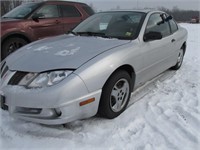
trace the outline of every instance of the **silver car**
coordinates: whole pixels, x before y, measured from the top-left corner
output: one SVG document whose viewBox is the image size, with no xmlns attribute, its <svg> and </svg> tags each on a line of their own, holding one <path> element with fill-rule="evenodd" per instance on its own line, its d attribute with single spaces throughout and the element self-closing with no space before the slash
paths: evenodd
<svg viewBox="0 0 200 150">
<path fill-rule="evenodd" d="M 175 70 L 180 69 L 186 49 L 187 31 L 176 23 L 170 15 L 160 11 L 111 11 L 98 13 L 85 20 L 69 33 L 64 35 L 38 41 L 30 44 L 24 47 L 7 57 L 1 64 L 1 86 L 0 90 L 1 98 L 1 108 L 9 111 L 10 115 L 22 119 L 44 124 L 62 124 L 76 120 L 90 117 L 98 114 L 106 118 L 115 118 L 125 110 L 130 98 L 131 94 L 135 88 L 170 68 Z"/>
</svg>

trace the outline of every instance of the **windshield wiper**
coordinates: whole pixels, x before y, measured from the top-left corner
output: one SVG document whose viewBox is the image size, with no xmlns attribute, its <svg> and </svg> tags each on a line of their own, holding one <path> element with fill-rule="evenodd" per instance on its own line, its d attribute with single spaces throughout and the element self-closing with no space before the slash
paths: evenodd
<svg viewBox="0 0 200 150">
<path fill-rule="evenodd" d="M 10 17 L 1 17 L 4 18 L 12 18 Z"/>
<path fill-rule="evenodd" d="M 23 17 L 1 17 L 4 19 L 8 18 L 13 19 L 23 19 Z"/>
<path fill-rule="evenodd" d="M 78 35 L 77 33 L 72 31 L 69 31 L 65 34 L 69 34 Z"/>
<path fill-rule="evenodd" d="M 120 40 L 133 40 L 133 38 L 129 37 L 114 37 Z"/>
<path fill-rule="evenodd" d="M 93 36 L 97 36 L 105 38 L 112 38 L 108 36 L 104 33 L 96 32 L 92 32 L 88 31 L 86 32 L 75 32 L 79 35 L 84 35 Z"/>
</svg>

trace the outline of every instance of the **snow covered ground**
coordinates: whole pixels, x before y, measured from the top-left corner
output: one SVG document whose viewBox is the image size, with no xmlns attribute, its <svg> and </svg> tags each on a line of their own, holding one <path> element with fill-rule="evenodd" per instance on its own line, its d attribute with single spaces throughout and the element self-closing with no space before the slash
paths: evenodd
<svg viewBox="0 0 200 150">
<path fill-rule="evenodd" d="M 187 50 L 182 68 L 178 71 L 167 71 L 165 72 L 155 79 L 147 83 L 136 91 L 131 99 L 128 109 L 121 115 L 115 119 L 109 120 L 95 117 L 85 120 L 77 121 L 67 124 L 65 128 L 62 126 L 45 126 L 11 118 L 7 112 L 0 110 L 0 149 L 22 149 L 26 150 L 33 149 L 70 149 L 108 149 L 113 150 L 117 149 L 144 150 L 200 150 L 200 24 L 180 24 L 187 29 L 189 33 Z"/>
</svg>

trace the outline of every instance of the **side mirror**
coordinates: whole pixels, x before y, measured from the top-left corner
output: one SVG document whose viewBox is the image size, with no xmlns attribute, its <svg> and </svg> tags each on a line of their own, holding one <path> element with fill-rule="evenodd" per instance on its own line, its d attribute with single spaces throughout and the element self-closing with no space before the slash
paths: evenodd
<svg viewBox="0 0 200 150">
<path fill-rule="evenodd" d="M 162 34 L 159 32 L 149 32 L 144 35 L 144 40 L 145 42 L 154 40 L 158 40 L 162 39 Z"/>
<path fill-rule="evenodd" d="M 37 20 L 44 17 L 44 15 L 40 13 L 38 15 L 37 13 L 33 15 L 32 18 L 34 21 L 39 21 Z"/>
<path fill-rule="evenodd" d="M 173 19 L 173 18 L 170 14 L 168 17 L 164 17 L 165 14 L 161 14 L 162 21 L 158 22 L 157 25 L 159 25 L 164 24 L 164 23 L 169 21 Z"/>
<path fill-rule="evenodd" d="M 173 17 L 171 15 L 166 18 L 165 19 L 166 22 L 173 19 Z"/>
</svg>

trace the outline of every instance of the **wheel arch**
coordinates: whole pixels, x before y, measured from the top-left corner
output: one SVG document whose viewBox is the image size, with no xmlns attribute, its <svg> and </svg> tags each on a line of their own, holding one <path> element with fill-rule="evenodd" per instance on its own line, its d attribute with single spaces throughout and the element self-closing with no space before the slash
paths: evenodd
<svg viewBox="0 0 200 150">
<path fill-rule="evenodd" d="M 101 97 L 99 101 L 98 109 L 97 114 L 101 116 L 102 117 L 109 118 L 107 119 L 112 119 L 120 115 L 126 108 L 129 102 L 131 93 L 132 93 L 133 88 L 134 84 L 135 78 L 135 73 L 134 69 L 131 65 L 125 64 L 126 65 L 122 65 L 115 69 L 110 75 L 106 81 L 103 86 Z M 114 79 L 116 79 L 120 73 L 120 71 L 126 72 L 130 75 L 131 81 L 129 82 L 133 83 L 132 85 L 131 83 L 131 88 L 128 95 L 129 95 L 124 105 L 122 106 L 124 107 L 117 112 L 115 112 L 111 109 L 110 102 L 110 96 L 108 96 L 110 91 L 110 84 L 106 84 L 109 83 L 111 83 L 108 81 L 113 79 L 111 78 L 115 77 Z M 120 78 L 122 77 L 121 75 Z M 112 85 L 111 87 L 113 88 Z M 112 81 L 111 82 L 112 83 Z"/>
<path fill-rule="evenodd" d="M 31 39 L 26 35 L 22 33 L 14 32 L 15 33 L 11 33 L 7 35 L 6 34 L 3 38 L 2 36 L 1 45 L 3 45 L 3 44 L 7 39 L 15 37 L 23 38 L 25 40 L 29 43 L 31 42 Z"/>
<path fill-rule="evenodd" d="M 182 44 L 181 49 L 183 49 L 185 55 L 187 45 L 186 42 L 186 41 Z"/>
<path fill-rule="evenodd" d="M 130 65 L 129 64 L 125 64 L 125 65 L 120 66 L 113 71 L 111 75 L 110 75 L 106 81 L 103 86 L 104 87 L 107 82 L 111 77 L 114 73 L 120 70 L 124 70 L 125 71 L 130 75 L 132 83 L 131 86 L 132 86 L 131 89 L 132 91 L 134 88 L 135 80 L 136 76 L 134 67 L 133 67 Z"/>
<path fill-rule="evenodd" d="M 28 43 L 32 42 L 31 41 L 29 37 L 28 39 L 28 36 L 24 35 L 23 33 L 13 32 L 11 33 L 6 35 L 1 38 L 1 49 L 0 54 L 1 52 L 1 59 L 0 57 L 1 60 L 6 59 L 4 58 L 8 55 L 4 55 L 5 50 L 4 49 L 4 45 L 6 42 L 7 41 L 12 38 L 20 38 L 24 40 Z"/>
</svg>

